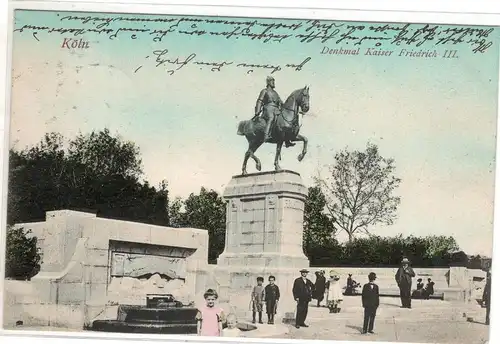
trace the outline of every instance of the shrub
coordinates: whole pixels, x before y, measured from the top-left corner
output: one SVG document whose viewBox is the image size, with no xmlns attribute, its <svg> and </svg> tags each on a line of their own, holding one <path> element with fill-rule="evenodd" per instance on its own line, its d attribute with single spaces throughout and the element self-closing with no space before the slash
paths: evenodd
<svg viewBox="0 0 500 344">
<path fill-rule="evenodd" d="M 38 273 L 40 269 L 41 259 L 40 249 L 37 246 L 37 238 L 28 234 L 31 234 L 31 230 L 25 230 L 22 228 L 9 227 L 7 230 L 6 241 L 6 256 L 5 277 L 14 279 L 23 280 L 29 279 Z"/>
</svg>

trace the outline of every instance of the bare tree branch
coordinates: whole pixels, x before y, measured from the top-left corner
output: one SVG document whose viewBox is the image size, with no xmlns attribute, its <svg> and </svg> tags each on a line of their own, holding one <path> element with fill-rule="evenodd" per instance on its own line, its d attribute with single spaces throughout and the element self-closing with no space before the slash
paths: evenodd
<svg viewBox="0 0 500 344">
<path fill-rule="evenodd" d="M 350 240 L 359 230 L 369 234 L 368 227 L 379 224 L 391 225 L 397 217 L 396 212 L 401 199 L 393 194 L 402 180 L 394 176 L 395 167 L 393 159 L 387 159 L 380 156 L 377 145 L 368 144 L 365 151 L 349 151 L 345 149 L 334 156 L 335 163 L 329 167 L 329 178 L 323 178 L 319 175 L 314 179 L 324 192 L 328 202 L 326 209 L 330 215 L 336 219 L 336 226 L 348 233 Z"/>
</svg>

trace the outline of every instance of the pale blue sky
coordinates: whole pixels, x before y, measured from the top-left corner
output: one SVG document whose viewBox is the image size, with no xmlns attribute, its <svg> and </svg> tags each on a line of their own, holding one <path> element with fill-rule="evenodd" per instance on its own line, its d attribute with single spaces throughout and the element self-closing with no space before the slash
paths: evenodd
<svg viewBox="0 0 500 344">
<path fill-rule="evenodd" d="M 160 68 L 154 68 L 152 50 L 168 49 L 172 57 L 185 58 L 193 52 L 203 61 L 231 61 L 264 64 L 300 63 L 307 57 L 312 57 L 301 72 L 285 69 L 275 73 L 277 90 L 283 99 L 296 89 L 310 84 L 311 111 L 303 120 L 302 133 L 310 139 L 309 153 L 301 164 L 296 161 L 300 145 L 284 151 L 282 167 L 300 172 L 306 185 L 311 185 L 313 176 L 333 160 L 333 154 L 341 148 L 363 149 L 368 141 L 378 144 L 382 155 L 395 158 L 398 174 L 403 180 L 399 192 L 402 198 L 398 220 L 394 226 L 375 229 L 381 235 L 406 234 L 437 234 L 454 235 L 465 250 L 487 254 L 491 252 L 496 121 L 498 92 L 498 31 L 490 34 L 493 45 L 487 52 L 474 54 L 468 45 L 434 46 L 430 42 L 418 48 L 435 49 L 441 54 L 447 49 L 457 49 L 460 59 L 395 57 L 400 48 L 390 57 L 321 55 L 322 43 L 301 44 L 296 40 L 287 40 L 279 44 L 239 39 L 169 34 L 160 42 L 154 42 L 149 35 L 141 35 L 133 41 L 127 33 L 110 41 L 106 36 L 86 33 L 81 37 L 89 42 L 89 49 L 71 51 L 60 47 L 64 38 L 71 34 L 48 34 L 38 28 L 35 41 L 32 29 L 15 33 L 11 136 L 12 142 L 21 147 L 37 142 L 46 131 L 59 131 L 68 136 L 105 127 L 140 145 L 146 178 L 154 183 L 167 178 L 173 196 L 185 196 L 203 186 L 222 191 L 232 176 L 240 173 L 246 139 L 236 135 L 238 121 L 252 117 L 256 98 L 269 72 L 261 69 L 247 75 L 245 69 L 226 66 L 219 73 L 192 64 L 170 75 Z M 17 12 L 16 28 L 29 25 L 69 28 L 71 25 L 52 12 Z M 274 146 L 266 145 L 257 151 L 266 171 L 272 168 Z M 330 47 L 349 48 L 353 45 L 329 43 Z M 361 51 L 373 46 L 373 41 L 361 45 Z M 73 27 L 88 27 L 92 24 L 74 23 Z M 165 24 L 155 24 L 155 28 L 165 28 Z M 255 170 L 250 161 L 249 171 Z M 222 27 L 211 27 L 222 32 Z M 389 43 L 381 48 L 390 49 Z"/>
</svg>

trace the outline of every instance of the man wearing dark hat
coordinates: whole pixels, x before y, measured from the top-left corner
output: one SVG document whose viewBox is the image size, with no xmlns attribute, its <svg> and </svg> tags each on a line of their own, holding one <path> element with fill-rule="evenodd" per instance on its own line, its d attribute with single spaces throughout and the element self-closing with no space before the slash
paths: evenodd
<svg viewBox="0 0 500 344">
<path fill-rule="evenodd" d="M 292 293 L 294 298 L 297 303 L 296 318 L 296 328 L 305 327 L 309 327 L 305 323 L 308 311 L 308 305 L 312 298 L 312 294 L 314 290 L 314 285 L 307 277 L 309 270 L 305 269 L 300 270 L 301 277 L 297 278 L 294 282 Z"/>
<path fill-rule="evenodd" d="M 368 276 L 369 282 L 363 286 L 362 295 L 362 305 L 364 309 L 364 318 L 362 334 L 366 334 L 368 332 L 373 333 L 374 326 L 374 322 L 376 315 L 377 308 L 379 307 L 379 288 L 377 284 L 375 284 L 376 276 L 375 272 L 371 272 Z"/>
<path fill-rule="evenodd" d="M 411 294 L 412 278 L 415 277 L 415 273 L 409 265 L 410 262 L 407 258 L 403 258 L 401 265 L 398 270 L 395 276 L 396 281 L 400 290 L 401 304 L 402 302 L 402 308 L 411 308 Z"/>
</svg>

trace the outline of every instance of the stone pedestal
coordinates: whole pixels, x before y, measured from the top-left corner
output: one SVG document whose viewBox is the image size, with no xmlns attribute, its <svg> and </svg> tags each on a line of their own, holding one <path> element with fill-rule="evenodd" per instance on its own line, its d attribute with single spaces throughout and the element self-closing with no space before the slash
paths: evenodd
<svg viewBox="0 0 500 344">
<path fill-rule="evenodd" d="M 228 297 L 228 301 L 234 308 L 244 309 L 248 312 L 251 289 L 256 283 L 256 278 L 260 276 L 267 280 L 270 275 L 275 276 L 282 295 L 279 310 L 280 314 L 293 311 L 294 303 L 291 291 L 294 279 L 298 277 L 300 269 L 309 267 L 309 261 L 303 251 L 303 223 L 304 203 L 307 191 L 299 174 L 291 171 L 267 172 L 233 177 L 224 192 L 223 197 L 227 202 L 226 235 L 225 249 L 218 259 L 217 267 L 215 272 L 217 276 L 229 276 L 225 285 L 220 284 L 221 301 Z"/>
<path fill-rule="evenodd" d="M 280 172 L 268 172 L 234 177 L 224 191 L 223 197 L 227 200 L 226 240 L 224 252 L 218 257 L 218 266 L 246 266 L 276 268 L 302 268 L 310 264 L 303 251 L 302 245 L 303 235 L 303 222 L 304 202 L 307 195 L 307 189 L 303 184 L 299 174 L 291 171 L 284 171 Z"/>
</svg>

